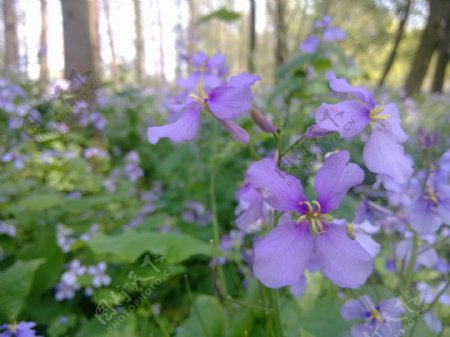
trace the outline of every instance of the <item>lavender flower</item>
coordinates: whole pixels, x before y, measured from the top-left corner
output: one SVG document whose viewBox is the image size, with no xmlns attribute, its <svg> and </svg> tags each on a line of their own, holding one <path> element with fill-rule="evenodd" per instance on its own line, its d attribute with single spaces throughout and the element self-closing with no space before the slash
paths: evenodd
<svg viewBox="0 0 450 337">
<path fill-rule="evenodd" d="M 34 328 L 37 324 L 34 322 L 28 322 L 22 321 L 17 324 L 6 324 L 0 325 L 0 336 L 3 337 L 38 337 Z"/>
<path fill-rule="evenodd" d="M 248 171 L 248 179 L 253 186 L 260 191 L 266 202 L 276 210 L 284 212 L 291 211 L 301 214 L 296 222 L 285 222 L 279 225 L 255 245 L 255 259 L 253 270 L 256 277 L 268 287 L 276 288 L 295 284 L 299 282 L 310 261 L 316 259 L 323 274 L 338 286 L 349 288 L 357 288 L 364 283 L 372 271 L 373 265 L 373 257 L 357 242 L 350 239 L 347 235 L 345 226 L 336 223 L 328 213 L 337 208 L 349 189 L 362 183 L 364 175 L 360 167 L 355 164 L 349 162 L 349 153 L 344 150 L 329 156 L 322 167 L 317 173 L 315 181 L 315 188 L 318 196 L 317 200 L 310 202 L 305 197 L 302 186 L 297 179 L 278 170 L 272 160 L 264 159 L 253 164 Z"/>
<path fill-rule="evenodd" d="M 200 114 L 203 108 L 206 108 L 208 112 L 224 126 L 235 140 L 243 144 L 247 144 L 249 140 L 249 136 L 246 131 L 234 123 L 232 119 L 243 115 L 251 109 L 253 102 L 253 96 L 250 88 L 256 81 L 261 80 L 259 76 L 247 73 L 243 73 L 232 77 L 228 82 L 215 87 L 211 90 L 207 90 L 201 83 L 198 89 L 198 95 L 193 93 L 186 103 L 179 105 L 178 108 L 182 115 L 176 122 L 162 126 L 154 126 L 148 128 L 148 139 L 151 144 L 156 144 L 160 139 L 165 137 L 175 142 L 181 142 L 192 140 L 197 133 L 200 126 Z"/>
<path fill-rule="evenodd" d="M 101 262 L 95 266 L 90 266 L 87 268 L 87 272 L 92 278 L 92 283 L 93 287 L 98 288 L 102 286 L 106 286 L 110 284 L 111 282 L 111 277 L 105 273 L 107 266 L 105 262 Z"/>
<path fill-rule="evenodd" d="M 364 161 L 368 169 L 375 173 L 392 177 L 398 183 L 405 183 L 413 172 L 411 159 L 404 154 L 404 149 L 400 144 L 406 141 L 408 137 L 400 126 L 401 122 L 398 109 L 394 103 L 383 105 L 377 105 L 371 93 L 363 87 L 357 88 L 351 87 L 345 79 L 338 79 L 333 72 L 329 71 L 326 75 L 332 90 L 338 93 L 348 93 L 354 96 L 357 100 L 348 100 L 335 104 L 322 103 L 315 113 L 316 123 L 321 129 L 338 132 L 342 138 L 350 138 L 360 134 L 370 123 L 373 128 L 372 132 L 364 148 L 363 155 Z"/>
<path fill-rule="evenodd" d="M 15 237 L 16 235 L 16 230 L 15 226 L 4 221 L 0 221 L 0 234 L 6 235 L 11 237 Z"/>
<path fill-rule="evenodd" d="M 268 224 L 270 221 L 270 214 L 273 210 L 264 200 L 262 196 L 258 192 L 249 182 L 245 182 L 238 190 L 236 194 L 238 201 L 238 205 L 235 211 L 235 215 L 239 215 L 235 221 L 236 224 L 239 229 L 245 232 L 254 232 L 260 230 L 263 224 Z"/>
<path fill-rule="evenodd" d="M 364 295 L 356 300 L 353 299 L 346 302 L 341 309 L 341 314 L 344 319 L 349 320 L 360 319 L 365 320 L 365 324 L 359 324 L 353 325 L 351 332 L 353 337 L 377 336 L 382 337 L 394 337 L 402 335 L 402 329 L 401 316 L 405 311 L 399 298 L 391 298 L 387 300 L 383 300 L 379 304 L 375 306 L 371 298 L 366 295 Z"/>
</svg>

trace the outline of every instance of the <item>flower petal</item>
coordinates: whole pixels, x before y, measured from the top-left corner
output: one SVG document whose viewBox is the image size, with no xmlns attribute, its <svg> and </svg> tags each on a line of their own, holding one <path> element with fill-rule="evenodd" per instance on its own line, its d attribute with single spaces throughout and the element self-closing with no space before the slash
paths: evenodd
<svg viewBox="0 0 450 337">
<path fill-rule="evenodd" d="M 227 130 L 232 137 L 233 139 L 242 144 L 246 145 L 249 143 L 250 137 L 248 133 L 231 119 L 217 119 Z"/>
<path fill-rule="evenodd" d="M 156 144 L 160 139 L 165 137 L 168 138 L 174 142 L 181 142 L 190 140 L 194 138 L 197 133 L 200 126 L 200 118 L 201 106 L 197 103 L 190 105 L 180 118 L 176 122 L 161 126 L 153 126 L 148 128 L 147 131 L 148 139 L 151 144 Z"/>
<path fill-rule="evenodd" d="M 409 157 L 405 155 L 403 147 L 396 142 L 390 135 L 380 128 L 374 128 L 363 150 L 363 156 L 365 164 L 370 171 L 379 174 L 390 176 L 398 183 L 405 183 L 413 173 L 412 161 Z"/>
<path fill-rule="evenodd" d="M 367 310 L 366 306 L 365 306 L 363 301 L 360 299 L 352 299 L 345 302 L 340 311 L 341 316 L 346 320 L 361 319 L 362 319 L 366 318 Z"/>
<path fill-rule="evenodd" d="M 325 227 L 325 232 L 316 237 L 316 246 L 315 253 L 316 253 L 320 264 L 320 268 L 324 275 L 328 278 L 335 284 L 341 287 L 348 288 L 357 288 L 363 285 L 372 272 L 373 266 L 373 257 L 363 249 L 359 243 L 349 238 L 346 233 L 346 229 L 342 226 L 329 225 Z"/>
<path fill-rule="evenodd" d="M 298 225 L 294 222 L 289 222 L 279 225 L 274 229 L 263 239 L 256 244 L 255 249 L 255 259 L 253 267 L 254 275 L 266 286 L 272 288 L 277 288 L 297 284 L 300 280 L 311 256 L 313 252 L 314 239 L 310 233 L 307 225 Z"/>
<path fill-rule="evenodd" d="M 231 77 L 228 84 L 231 86 L 238 87 L 248 87 L 248 88 L 258 81 L 262 78 L 258 75 L 253 74 L 249 73 L 242 73 L 238 75 L 236 75 Z"/>
<path fill-rule="evenodd" d="M 301 209 L 298 202 L 306 201 L 302 186 L 296 177 L 288 175 L 278 169 L 274 160 L 267 158 L 259 161 L 251 165 L 247 172 L 247 177 L 252 186 L 258 190 L 259 190 L 266 202 L 275 209 L 281 211 L 294 211 L 299 212 Z"/>
<path fill-rule="evenodd" d="M 309 35 L 303 42 L 300 46 L 300 50 L 304 52 L 305 53 L 314 53 L 316 52 L 320 45 L 320 41 L 318 37 L 314 35 Z"/>
<path fill-rule="evenodd" d="M 420 234 L 430 234 L 434 233 L 441 227 L 442 223 L 442 219 L 437 210 L 431 206 L 429 202 L 425 200 L 421 196 L 406 209 L 407 216 L 412 228 Z"/>
<path fill-rule="evenodd" d="M 337 208 L 349 189 L 362 183 L 364 179 L 364 174 L 361 168 L 357 165 L 353 163 L 349 163 L 349 151 L 343 150 L 329 156 L 325 161 L 324 165 L 320 168 L 316 175 L 315 182 L 315 188 L 318 196 L 317 200 L 321 206 L 324 213 L 329 212 Z"/>
<path fill-rule="evenodd" d="M 307 283 L 307 279 L 303 276 L 302 276 L 299 282 L 290 287 L 290 291 L 291 295 L 297 298 L 299 298 L 303 295 L 305 288 L 306 290 Z"/>
<path fill-rule="evenodd" d="M 368 105 L 371 109 L 375 107 L 375 101 L 371 92 L 366 89 L 367 88 L 361 87 L 357 88 L 353 87 L 348 83 L 346 79 L 342 78 L 337 78 L 335 74 L 331 71 L 328 71 L 325 76 L 329 83 L 331 89 L 336 92 L 341 93 L 348 93 L 354 96 L 362 101 Z"/>
<path fill-rule="evenodd" d="M 316 111 L 315 114 L 315 120 L 317 125 L 323 129 L 331 131 L 337 131 L 342 138 L 351 138 L 361 133 L 370 122 L 369 111 L 367 107 L 356 101 L 348 100 L 335 104 L 331 104 L 322 103 Z"/>
<path fill-rule="evenodd" d="M 442 324 L 442 323 L 438 317 L 434 315 L 434 313 L 430 311 L 429 311 L 425 313 L 423 317 L 426 324 L 429 329 L 432 333 L 437 334 L 441 332 L 443 327 Z"/>
<path fill-rule="evenodd" d="M 394 140 L 398 143 L 403 143 L 408 139 L 408 135 L 404 131 L 401 126 L 400 113 L 395 103 L 390 103 L 385 105 L 384 104 L 384 109 L 381 115 L 387 115 L 390 117 L 386 120 L 382 120 L 380 123 L 387 127 L 388 131 L 393 137 Z"/>
</svg>

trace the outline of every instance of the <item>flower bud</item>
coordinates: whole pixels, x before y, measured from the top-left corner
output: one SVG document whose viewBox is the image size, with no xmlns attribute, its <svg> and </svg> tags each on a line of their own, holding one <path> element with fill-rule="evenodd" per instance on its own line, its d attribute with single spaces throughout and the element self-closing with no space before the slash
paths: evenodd
<svg viewBox="0 0 450 337">
<path fill-rule="evenodd" d="M 263 131 L 271 133 L 275 133 L 277 129 L 260 111 L 254 108 L 250 109 L 250 114 L 253 120 L 258 126 Z"/>
</svg>

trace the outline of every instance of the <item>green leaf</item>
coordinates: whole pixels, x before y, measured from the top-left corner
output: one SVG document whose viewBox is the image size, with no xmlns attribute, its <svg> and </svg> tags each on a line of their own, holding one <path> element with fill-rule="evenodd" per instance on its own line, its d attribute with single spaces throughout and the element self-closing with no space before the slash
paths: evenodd
<svg viewBox="0 0 450 337">
<path fill-rule="evenodd" d="M 103 255 L 106 260 L 110 262 L 121 263 L 121 262 L 130 263 L 135 261 L 142 254 L 153 250 L 165 257 L 169 263 L 176 263 L 181 262 L 194 255 L 202 254 L 203 255 L 210 255 L 211 250 L 209 245 L 201 241 L 187 235 L 180 233 L 141 232 L 140 232 L 130 231 L 119 235 L 111 236 L 99 233 L 85 243 L 95 253 L 99 255 Z"/>
<path fill-rule="evenodd" d="M 111 315 L 109 321 L 104 320 L 104 324 L 99 321 L 98 319 L 94 318 L 88 321 L 85 321 L 78 332 L 74 337 L 114 337 L 133 336 L 137 336 L 136 331 L 136 319 L 132 312 L 125 311 L 124 313 Z"/>
<path fill-rule="evenodd" d="M 300 337 L 315 337 L 314 335 L 305 330 L 301 328 L 300 329 Z"/>
<path fill-rule="evenodd" d="M 12 266 L 7 269 L 0 274 L 0 322 L 13 322 L 17 319 L 19 314 L 24 307 L 26 298 L 30 292 L 36 270 L 44 261 L 42 258 L 25 262 L 19 260 Z"/>
<path fill-rule="evenodd" d="M 224 7 L 222 7 L 222 8 L 202 17 L 198 20 L 197 24 L 202 24 L 209 21 L 213 19 L 216 19 L 227 22 L 231 22 L 235 21 L 239 19 L 241 15 L 237 12 L 228 10 Z"/>
<path fill-rule="evenodd" d="M 36 240 L 26 246 L 18 253 L 17 257 L 22 260 L 31 260 L 37 257 L 45 258 L 45 262 L 38 269 L 35 275 L 31 295 L 38 294 L 51 288 L 58 280 L 61 273 L 61 268 L 64 263 L 64 255 L 56 243 L 54 226 L 46 226 L 42 228 Z"/>
<path fill-rule="evenodd" d="M 37 195 L 32 195 L 22 200 L 19 204 L 19 210 L 32 211 L 40 211 L 54 207 L 60 204 L 66 200 L 63 195 L 59 193 L 49 193 L 51 194 Z"/>
<path fill-rule="evenodd" d="M 224 337 L 224 327 L 225 315 L 223 307 L 217 298 L 211 296 L 199 295 L 195 300 L 191 307 L 189 318 L 177 329 L 176 337 L 190 337 L 194 336 L 199 337 Z"/>
</svg>

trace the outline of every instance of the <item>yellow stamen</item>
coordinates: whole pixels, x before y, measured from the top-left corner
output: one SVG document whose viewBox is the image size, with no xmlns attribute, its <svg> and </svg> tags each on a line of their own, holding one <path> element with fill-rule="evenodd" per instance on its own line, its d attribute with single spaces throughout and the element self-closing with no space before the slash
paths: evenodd
<svg viewBox="0 0 450 337">
<path fill-rule="evenodd" d="M 379 311 L 375 309 L 376 310 L 371 311 L 371 318 L 373 318 L 380 322 L 384 321 L 383 320 L 383 319 Z"/>
<path fill-rule="evenodd" d="M 350 222 L 347 225 L 347 232 L 350 238 L 354 239 L 354 224 Z"/>
<path fill-rule="evenodd" d="M 433 203 L 433 204 L 437 206 L 438 202 L 438 197 L 433 189 L 430 188 L 428 191 L 427 195 L 424 197 L 429 200 Z"/>
<path fill-rule="evenodd" d="M 369 116 L 372 120 L 385 120 L 389 119 L 390 116 L 386 114 L 387 115 L 380 115 L 384 110 L 384 106 L 381 105 L 371 110 Z"/>
<path fill-rule="evenodd" d="M 201 79 L 198 85 L 197 90 L 199 94 L 192 93 L 188 96 L 194 99 L 203 106 L 205 105 L 205 100 L 208 99 L 208 95 L 206 93 L 204 89 L 204 83 Z"/>
<path fill-rule="evenodd" d="M 315 237 L 317 234 L 321 234 L 325 232 L 324 227 L 322 221 L 329 222 L 333 219 L 330 215 L 321 213 L 321 207 L 320 203 L 316 201 L 311 202 L 305 201 L 301 201 L 303 202 L 299 202 L 299 205 L 307 205 L 308 209 L 307 212 L 298 218 L 297 223 L 299 224 L 305 221 L 309 222 L 311 232 Z"/>
</svg>

